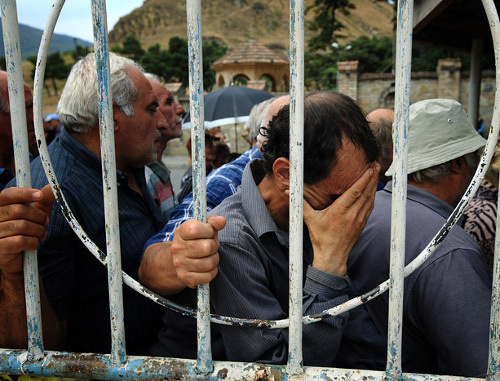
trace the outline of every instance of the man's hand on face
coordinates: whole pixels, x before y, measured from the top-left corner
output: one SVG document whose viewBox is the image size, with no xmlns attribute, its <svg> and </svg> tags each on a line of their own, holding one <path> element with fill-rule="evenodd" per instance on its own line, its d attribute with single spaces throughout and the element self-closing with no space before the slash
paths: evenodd
<svg viewBox="0 0 500 381">
<path fill-rule="evenodd" d="M 174 233 L 174 237 L 171 248 L 172 261 L 176 271 L 178 279 L 184 283 L 188 287 L 193 288 L 200 284 L 209 283 L 216 275 L 218 271 L 217 266 L 219 262 L 219 252 L 218 231 L 224 228 L 226 221 L 224 217 L 216 216 L 211 216 L 206 223 L 196 220 L 189 220 L 180 225 Z"/>
<path fill-rule="evenodd" d="M 54 197 L 49 185 L 40 190 L 25 188 L 12 188 L 4 189 L 0 194 L 0 268 L 3 277 L 22 275 L 22 251 L 37 249 L 40 243 L 45 239 L 46 231 L 49 220 L 50 211 L 54 202 Z M 27 204 L 33 202 L 33 207 Z"/>
<path fill-rule="evenodd" d="M 348 255 L 362 232 L 373 208 L 380 166 L 377 162 L 373 167 L 366 170 L 360 178 L 345 192 L 329 206 L 322 210 L 315 210 L 304 198 L 304 221 L 308 228 L 314 251 L 313 267 L 338 276 L 344 276 L 346 272 Z"/>
</svg>

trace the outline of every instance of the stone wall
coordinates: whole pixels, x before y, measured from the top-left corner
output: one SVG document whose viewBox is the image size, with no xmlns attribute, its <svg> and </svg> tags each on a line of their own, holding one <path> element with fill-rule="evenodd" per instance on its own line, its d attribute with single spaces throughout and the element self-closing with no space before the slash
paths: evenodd
<svg viewBox="0 0 500 381">
<path fill-rule="evenodd" d="M 467 111 L 469 92 L 469 72 L 461 71 L 461 63 L 459 59 L 452 58 L 440 60 L 435 72 L 414 72 L 411 77 L 410 92 L 410 104 L 421 100 L 435 98 L 445 98 L 458 100 Z M 353 66 L 352 62 L 339 62 L 338 87 L 339 91 L 354 98 L 362 108 L 368 112 L 374 109 L 383 107 L 394 108 L 395 80 L 393 74 L 374 74 L 370 73 L 357 75 L 357 64 Z M 495 71 L 483 71 L 482 75 L 481 92 L 479 111 L 487 126 L 491 123 L 493 111 L 495 91 Z M 346 68 L 349 68 L 349 75 L 346 75 Z M 356 66 L 356 72 L 353 71 Z"/>
</svg>

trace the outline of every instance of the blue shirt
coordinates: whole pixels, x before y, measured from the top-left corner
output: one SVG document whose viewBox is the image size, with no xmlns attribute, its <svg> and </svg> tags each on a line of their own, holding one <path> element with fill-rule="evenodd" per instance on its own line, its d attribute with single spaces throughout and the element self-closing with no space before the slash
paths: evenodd
<svg viewBox="0 0 500 381">
<path fill-rule="evenodd" d="M 256 158 L 263 158 L 256 144 L 252 149 L 247 151 L 232 162 L 228 163 L 213 171 L 207 176 L 206 183 L 207 209 L 209 211 L 221 203 L 225 198 L 236 193 L 238 187 L 241 183 L 242 174 L 245 167 L 250 161 Z M 174 209 L 170 215 L 167 225 L 156 235 L 147 241 L 145 248 L 155 243 L 172 240 L 174 231 L 180 224 L 189 219 L 193 218 L 194 211 L 193 202 L 193 193 L 190 194 L 184 198 L 177 208 Z"/>
<path fill-rule="evenodd" d="M 403 303 L 403 371 L 408 372 L 484 377 L 487 369 L 491 291 L 491 280 L 488 269 L 480 249 L 471 237 L 457 224 L 427 261 L 405 279 Z M 361 236 L 349 256 L 348 272 L 359 293 L 366 293 L 389 278 L 392 182 L 388 182 L 384 190 L 377 192 L 374 209 Z M 448 203 L 417 187 L 409 185 L 407 196 L 407 213 L 405 265 L 414 259 L 425 247 L 443 225 L 453 209 Z M 388 291 L 377 298 L 366 303 L 366 308 L 382 335 L 387 336 L 388 312 Z"/>
<path fill-rule="evenodd" d="M 0 191 L 4 189 L 9 182 L 14 178 L 14 174 L 8 169 L 4 168 L 0 168 Z"/>
<path fill-rule="evenodd" d="M 40 246 L 38 257 L 40 272 L 48 298 L 60 320 L 68 322 L 67 343 L 65 349 L 80 352 L 110 353 L 111 346 L 109 316 L 107 269 L 90 253 L 74 233 L 65 219 L 60 204 L 55 204 L 51 212 L 47 238 Z M 106 242 L 102 188 L 101 161 L 84 146 L 71 136 L 66 129 L 49 147 L 49 153 L 63 194 L 76 218 L 90 237 L 102 251 L 106 253 Z M 134 171 L 137 182 L 144 196 L 128 187 L 128 176 L 121 172 L 117 173 L 122 269 L 136 280 L 143 246 L 146 240 L 157 232 L 165 222 L 148 191 L 144 176 L 144 167 Z M 129 288 L 124 286 L 123 293 L 127 351 L 132 354 L 144 354 L 155 339 L 160 322 L 161 310 L 158 306 Z M 48 183 L 40 160 L 36 158 L 31 164 L 33 187 L 39 189 Z"/>
</svg>

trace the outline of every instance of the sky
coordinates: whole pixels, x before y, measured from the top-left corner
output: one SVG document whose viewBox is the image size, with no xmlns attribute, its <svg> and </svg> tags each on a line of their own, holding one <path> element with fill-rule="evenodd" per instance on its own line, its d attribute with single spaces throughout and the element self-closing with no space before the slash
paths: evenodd
<svg viewBox="0 0 500 381">
<path fill-rule="evenodd" d="M 64 34 L 93 42 L 91 7 L 91 0 L 66 0 L 56 25 L 55 33 Z M 53 0 L 17 0 L 18 22 L 38 29 L 44 29 L 51 9 L 53 4 Z M 111 30 L 120 17 L 129 13 L 143 4 L 143 0 L 107 0 L 106 3 L 108 22 L 108 30 Z"/>
</svg>

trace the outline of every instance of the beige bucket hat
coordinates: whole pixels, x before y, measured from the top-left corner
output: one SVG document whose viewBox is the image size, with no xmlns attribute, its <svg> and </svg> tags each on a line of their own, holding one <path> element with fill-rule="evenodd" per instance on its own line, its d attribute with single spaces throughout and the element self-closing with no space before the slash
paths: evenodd
<svg viewBox="0 0 500 381">
<path fill-rule="evenodd" d="M 471 123 L 465 111 L 459 102 L 448 99 L 431 99 L 418 102 L 410 106 L 408 137 L 408 174 L 437 165 L 441 164 L 475 151 L 480 148 L 485 146 L 486 140 L 479 135 Z M 394 164 L 386 171 L 386 176 L 394 176 Z"/>
</svg>

